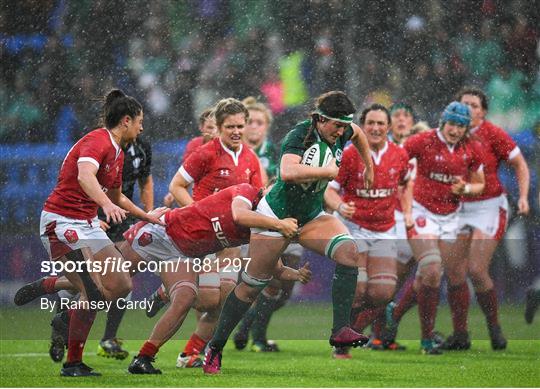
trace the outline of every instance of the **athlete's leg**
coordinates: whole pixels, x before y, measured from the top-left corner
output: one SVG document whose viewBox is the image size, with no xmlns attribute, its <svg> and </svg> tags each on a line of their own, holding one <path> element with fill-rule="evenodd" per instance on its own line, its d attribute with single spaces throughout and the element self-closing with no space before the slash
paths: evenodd
<svg viewBox="0 0 540 389">
<path fill-rule="evenodd" d="M 498 308 L 497 295 L 495 290 L 493 281 L 489 273 L 490 266 L 493 256 L 498 244 L 498 239 L 488 236 L 478 229 L 474 229 L 472 235 L 469 253 L 469 267 L 468 272 L 475 290 L 478 303 L 485 316 L 492 343 L 493 349 L 502 349 L 506 348 L 506 341 L 502 334 L 498 317 Z"/>
<path fill-rule="evenodd" d="M 357 345 L 368 339 L 362 335 L 350 330 L 350 322 L 351 310 L 356 288 L 358 274 L 359 256 L 355 242 L 342 222 L 330 215 L 323 215 L 309 222 L 301 229 L 299 241 L 302 246 L 333 259 L 336 263 L 332 286 L 333 316 L 333 323 L 331 343 L 337 345 L 336 338 L 341 338 L 337 333 L 349 332 L 356 341 L 352 342 L 342 342 Z"/>
<path fill-rule="evenodd" d="M 252 259 L 247 270 L 242 273 L 241 281 L 228 296 L 223 307 L 215 332 L 209 344 L 212 349 L 216 351 L 222 350 L 226 343 L 232 331 L 249 308 L 260 292 L 266 285 L 272 277 L 278 260 L 281 254 L 289 244 L 287 238 L 252 233 L 250 242 L 249 255 Z"/>
<path fill-rule="evenodd" d="M 439 298 L 439 290 L 441 278 L 442 267 L 441 263 L 442 261 L 438 241 L 438 237 L 434 235 L 422 234 L 414 237 L 411 241 L 411 245 L 414 255 L 418 262 L 418 271 L 419 275 L 417 291 L 417 298 L 421 328 L 421 332 L 423 343 L 433 338 L 433 333 Z"/>
<path fill-rule="evenodd" d="M 468 334 L 467 321 L 470 299 L 469 287 L 466 280 L 467 272 L 468 253 L 470 244 L 470 234 L 459 234 L 457 239 L 454 244 L 446 243 L 448 254 L 443 254 L 444 269 L 448 279 L 448 284 L 447 289 L 449 306 L 452 314 L 453 334 L 447 338 L 443 345 L 443 349 L 456 350 L 462 350 L 470 348 L 470 342 Z"/>
</svg>

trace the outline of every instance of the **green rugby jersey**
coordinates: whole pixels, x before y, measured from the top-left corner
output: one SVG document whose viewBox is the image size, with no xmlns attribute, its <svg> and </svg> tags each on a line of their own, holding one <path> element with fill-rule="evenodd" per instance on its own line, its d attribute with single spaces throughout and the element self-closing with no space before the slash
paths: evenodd
<svg viewBox="0 0 540 389">
<path fill-rule="evenodd" d="M 297 218 L 300 227 L 313 219 L 323 210 L 323 200 L 324 192 L 328 184 L 328 180 L 320 180 L 312 183 L 306 189 L 299 184 L 286 183 L 281 180 L 279 173 L 277 180 L 270 192 L 266 196 L 266 200 L 273 211 L 280 219 L 287 217 Z M 280 158 L 285 154 L 294 154 L 302 157 L 304 153 L 310 146 L 319 141 L 324 141 L 315 129 L 309 133 L 312 126 L 312 120 L 307 120 L 297 124 L 286 136 L 282 144 Z M 334 145 L 329 144 L 325 141 L 336 159 L 338 166 L 341 161 L 343 150 L 347 142 L 353 136 L 353 128 L 349 125 L 345 130 L 342 136 L 337 139 Z"/>
<path fill-rule="evenodd" d="M 262 166 L 265 170 L 269 179 L 270 180 L 277 176 L 277 162 L 276 158 L 277 154 L 276 149 L 273 143 L 269 140 L 265 140 L 258 149 L 253 150 L 258 157 L 260 161 Z"/>
</svg>

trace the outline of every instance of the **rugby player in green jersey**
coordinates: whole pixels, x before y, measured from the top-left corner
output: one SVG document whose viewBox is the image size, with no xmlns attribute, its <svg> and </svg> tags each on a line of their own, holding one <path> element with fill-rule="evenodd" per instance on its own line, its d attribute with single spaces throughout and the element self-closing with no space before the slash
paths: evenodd
<svg viewBox="0 0 540 389">
<path fill-rule="evenodd" d="M 373 182 L 373 166 L 366 137 L 360 128 L 352 122 L 355 109 L 351 101 L 343 92 L 332 91 L 319 96 L 311 119 L 298 124 L 286 135 L 281 148 L 280 169 L 276 183 L 258 205 L 257 212 L 276 218 L 290 217 L 296 219 L 300 228 L 298 240 L 301 245 L 336 261 L 332 289 L 333 311 L 333 326 L 330 341 L 331 346 L 357 346 L 367 342 L 368 338 L 350 328 L 350 313 L 357 281 L 359 256 L 355 242 L 341 221 L 323 211 L 323 196 L 328 182 L 337 176 L 343 149 L 348 140 L 357 148 L 366 167 L 363 177 L 366 187 L 370 188 Z M 241 275 L 242 282 L 227 296 L 216 330 L 207 350 L 203 367 L 206 374 L 219 374 L 221 367 L 221 351 L 234 328 L 259 294 L 272 278 L 272 270 L 291 240 L 275 231 L 252 229 L 249 257 L 253 258 L 248 268 Z M 316 142 L 326 143 L 335 158 L 326 166 L 320 167 L 301 164 L 305 151 Z"/>
</svg>

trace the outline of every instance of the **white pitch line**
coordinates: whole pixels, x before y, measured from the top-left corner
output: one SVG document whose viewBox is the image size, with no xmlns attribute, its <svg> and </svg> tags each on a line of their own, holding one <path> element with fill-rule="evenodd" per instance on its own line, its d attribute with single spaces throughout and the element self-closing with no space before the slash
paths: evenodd
<svg viewBox="0 0 540 389">
<path fill-rule="evenodd" d="M 7 357 L 11 358 L 16 357 L 40 357 L 49 356 L 49 354 L 47 353 L 15 353 L 3 354 L 4 353 L 0 354 L 0 357 Z"/>
</svg>

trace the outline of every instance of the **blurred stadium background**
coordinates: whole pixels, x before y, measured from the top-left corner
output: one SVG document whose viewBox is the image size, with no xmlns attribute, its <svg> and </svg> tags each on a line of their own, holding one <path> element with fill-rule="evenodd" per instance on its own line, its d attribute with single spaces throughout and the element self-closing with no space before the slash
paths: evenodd
<svg viewBox="0 0 540 389">
<path fill-rule="evenodd" d="M 153 170 L 156 204 L 164 197 L 169 181 L 178 167 L 186 141 L 197 133 L 197 114 L 221 98 L 255 96 L 268 103 L 275 116 L 271 137 L 278 143 L 289 127 L 307 113 L 313 97 L 327 90 L 340 89 L 351 95 L 358 108 L 371 102 L 405 101 L 415 107 L 417 117 L 436 127 L 439 112 L 463 84 L 483 87 L 490 99 L 489 119 L 506 129 L 520 145 L 531 167 L 531 216 L 512 219 L 511 226 L 492 266 L 501 300 L 521 302 L 525 288 L 540 271 L 540 225 L 537 178 L 540 160 L 540 8 L 535 0 L 477 0 L 381 1 L 215 0 L 161 1 L 20 0 L 2 3 L 0 15 L 0 184 L 2 232 L 0 236 L 2 263 L 0 274 L 0 303 L 9 303 L 17 286 L 40 275 L 38 263 L 47 257 L 38 237 L 39 216 L 43 202 L 54 185 L 60 163 L 72 144 L 96 124 L 100 105 L 94 100 L 115 86 L 138 98 L 145 107 L 145 133 L 153 145 Z M 297 298 L 314 300 L 327 299 L 332 265 L 326 260 L 312 260 L 316 280 L 299 291 Z M 518 189 L 511 171 L 500 171 L 513 203 Z M 135 289 L 142 296 L 156 280 L 147 274 L 136 278 Z"/>
</svg>

